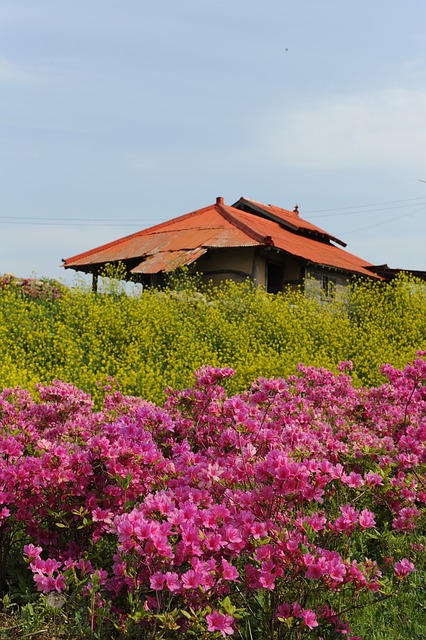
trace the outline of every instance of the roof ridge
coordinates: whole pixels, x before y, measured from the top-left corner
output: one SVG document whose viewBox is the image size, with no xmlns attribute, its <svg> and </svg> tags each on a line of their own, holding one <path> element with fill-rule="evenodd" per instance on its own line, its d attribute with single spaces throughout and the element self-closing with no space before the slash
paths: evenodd
<svg viewBox="0 0 426 640">
<path fill-rule="evenodd" d="M 236 205 L 240 203 L 258 211 L 263 216 L 286 227 L 299 235 L 307 235 L 314 234 L 327 240 L 335 242 L 345 248 L 348 244 L 300 216 L 301 215 L 273 204 L 264 204 L 254 200 L 242 196 L 233 206 L 237 208 Z M 294 222 L 280 217 L 274 210 L 280 212 L 284 215 L 289 217 L 294 215 Z M 297 224 L 298 219 L 302 224 Z M 309 225 L 310 229 L 303 225 Z"/>
<path fill-rule="evenodd" d="M 274 244 L 271 236 L 265 236 L 257 232 L 251 228 L 244 222 L 237 218 L 233 211 L 231 213 L 228 209 L 234 209 L 236 213 L 240 213 L 239 210 L 221 203 L 217 203 L 216 207 L 223 218 L 235 226 L 241 231 L 257 242 L 267 244 L 271 246 Z"/>
<path fill-rule="evenodd" d="M 93 249 L 85 251 L 70 257 L 71 258 L 66 259 L 62 266 L 66 267 L 67 263 L 68 263 L 86 256 L 90 256 L 102 250 L 108 249 L 113 246 L 117 246 L 133 238 L 153 233 L 157 233 L 160 229 L 164 229 L 169 226 L 177 222 L 204 212 L 209 209 L 210 209 L 215 205 L 208 205 L 201 209 L 195 210 L 190 212 L 163 222 L 153 226 L 147 227 L 134 233 L 117 239 L 99 246 Z"/>
</svg>

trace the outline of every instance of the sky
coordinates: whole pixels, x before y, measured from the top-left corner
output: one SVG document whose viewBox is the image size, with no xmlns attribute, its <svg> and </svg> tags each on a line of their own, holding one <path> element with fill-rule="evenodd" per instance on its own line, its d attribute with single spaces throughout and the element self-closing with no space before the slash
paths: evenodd
<svg viewBox="0 0 426 640">
<path fill-rule="evenodd" d="M 347 242 L 347 250 L 375 264 L 426 271 L 426 115 L 426 1 L 415 0 L 155 0 L 2 0 L 0 4 L 0 273 L 61 279 L 68 284 L 76 280 L 76 272 L 61 268 L 61 260 L 215 202 L 218 195 L 229 205 L 244 197 L 290 209 L 297 203 L 301 216 Z"/>
</svg>

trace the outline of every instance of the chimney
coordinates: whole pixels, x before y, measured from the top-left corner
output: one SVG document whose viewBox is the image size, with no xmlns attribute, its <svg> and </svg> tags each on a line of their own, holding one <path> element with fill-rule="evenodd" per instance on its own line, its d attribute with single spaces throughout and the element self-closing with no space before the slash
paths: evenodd
<svg viewBox="0 0 426 640">
<path fill-rule="evenodd" d="M 223 205 L 224 203 L 224 198 L 222 197 L 217 197 L 216 200 L 216 204 L 219 205 Z"/>
</svg>

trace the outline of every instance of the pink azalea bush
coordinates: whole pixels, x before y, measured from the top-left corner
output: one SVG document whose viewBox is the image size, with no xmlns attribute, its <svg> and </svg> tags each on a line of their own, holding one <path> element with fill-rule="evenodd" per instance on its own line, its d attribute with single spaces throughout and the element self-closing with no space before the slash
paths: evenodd
<svg viewBox="0 0 426 640">
<path fill-rule="evenodd" d="M 228 397 L 223 386 L 234 371 L 206 367 L 197 372 L 193 389 L 170 391 L 164 408 L 111 390 L 97 412 L 89 395 L 61 381 L 39 387 L 37 402 L 23 389 L 5 389 L 0 395 L 0 503 L 1 587 L 6 590 L 8 570 L 24 572 L 19 559 L 24 555 L 38 593 L 62 593 L 70 613 L 78 605 L 90 631 L 105 629 L 105 637 L 181 638 L 262 637 L 275 638 L 358 638 L 350 627 L 353 610 L 396 596 L 422 567 L 426 490 L 426 364 L 423 353 L 403 371 L 383 366 L 388 382 L 377 389 L 354 388 L 344 362 L 337 377 L 326 370 L 300 366 L 299 375 L 284 379 L 258 379 L 246 393 Z"/>
<path fill-rule="evenodd" d="M 66 289 L 65 285 L 53 279 L 41 278 L 20 278 L 10 274 L 4 274 L 0 276 L 0 291 L 5 290 L 13 291 L 21 295 L 26 298 L 45 300 L 56 300 L 62 297 Z"/>
</svg>

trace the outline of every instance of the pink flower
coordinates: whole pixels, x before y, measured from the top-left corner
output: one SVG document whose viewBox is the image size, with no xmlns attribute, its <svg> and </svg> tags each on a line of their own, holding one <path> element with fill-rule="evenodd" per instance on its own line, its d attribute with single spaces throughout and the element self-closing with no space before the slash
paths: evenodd
<svg viewBox="0 0 426 640">
<path fill-rule="evenodd" d="M 413 563 L 411 563 L 408 559 L 404 558 L 400 561 L 395 563 L 394 567 L 394 571 L 395 575 L 399 578 L 403 578 L 407 576 L 411 572 L 415 571 L 415 567 Z"/>
<path fill-rule="evenodd" d="M 220 631 L 223 637 L 234 634 L 234 630 L 232 627 L 233 619 L 231 615 L 227 614 L 222 614 L 216 610 L 213 610 L 211 614 L 206 615 L 206 619 L 208 624 L 208 631 L 212 632 L 215 631 Z"/>
<path fill-rule="evenodd" d="M 226 545 L 221 535 L 217 533 L 213 534 L 211 534 L 207 535 L 204 541 L 204 544 L 207 549 L 215 551 L 220 551 L 221 547 Z"/>
<path fill-rule="evenodd" d="M 38 555 L 34 557 L 34 561 L 30 563 L 30 567 L 33 572 L 52 574 L 60 569 L 62 565 L 62 563 L 53 558 L 49 558 L 44 561 Z"/>
<path fill-rule="evenodd" d="M 281 618 L 285 619 L 290 617 L 291 616 L 292 608 L 290 604 L 288 603 L 283 603 L 279 605 L 278 605 L 276 609 L 275 615 L 277 618 Z"/>
<path fill-rule="evenodd" d="M 238 572 L 235 566 L 229 563 L 226 559 L 222 559 L 222 574 L 224 579 L 228 581 L 237 581 L 239 576 Z"/>
<path fill-rule="evenodd" d="M 194 388 L 170 393 L 163 409 L 139 398 L 125 397 L 114 390 L 95 414 L 90 400 L 69 385 L 58 382 L 41 390 L 37 403 L 23 390 L 0 390 L 1 431 L 0 440 L 0 524 L 11 510 L 13 525 L 25 530 L 31 543 L 24 550 L 38 590 L 47 593 L 65 589 L 65 576 L 76 572 L 78 581 L 91 581 L 81 593 L 86 599 L 99 583 L 115 609 L 125 593 L 133 592 L 153 615 L 163 615 L 174 598 L 199 612 L 210 604 L 204 632 L 215 637 L 238 635 L 237 622 L 222 598 L 231 597 L 236 585 L 250 607 L 256 608 L 260 591 L 282 589 L 302 603 L 282 604 L 266 614 L 284 620 L 292 615 L 302 636 L 328 619 L 340 635 L 351 634 L 346 622 L 333 612 L 327 619 L 319 607 L 338 591 L 343 611 L 354 592 L 380 590 L 379 558 L 385 578 L 398 583 L 410 575 L 423 546 L 414 534 L 410 559 L 376 557 L 376 562 L 364 558 L 363 540 L 375 524 L 375 512 L 386 505 L 392 515 L 395 543 L 408 532 L 420 530 L 426 510 L 426 491 L 410 469 L 417 459 L 419 477 L 426 465 L 426 362 L 419 361 L 403 372 L 387 367 L 389 383 L 373 389 L 356 390 L 349 377 L 313 367 L 300 367 L 299 375 L 283 380 L 260 379 L 246 392 L 230 398 L 219 385 L 226 372 L 209 368 L 201 370 Z M 111 549 L 112 570 L 108 575 L 92 552 L 97 541 Z M 301 608 L 315 601 L 315 610 Z"/>
<path fill-rule="evenodd" d="M 336 582 L 342 582 L 347 572 L 345 566 L 341 560 L 341 559 L 336 558 L 328 563 L 328 572 L 331 578 Z"/>
<path fill-rule="evenodd" d="M 397 517 L 393 521 L 392 525 L 395 530 L 401 532 L 406 532 L 411 531 L 414 529 L 416 521 L 420 513 L 419 509 L 415 506 L 413 507 L 405 507 L 399 510 Z"/>
<path fill-rule="evenodd" d="M 379 474 L 371 472 L 369 472 L 364 476 L 365 483 L 369 486 L 383 485 L 383 479 Z"/>
<path fill-rule="evenodd" d="M 342 515 L 337 518 L 332 526 L 333 529 L 338 532 L 344 532 L 348 533 L 352 532 L 355 528 L 358 518 L 359 512 L 353 508 L 349 503 L 345 505 L 340 507 Z"/>
<path fill-rule="evenodd" d="M 317 616 L 316 616 L 315 612 L 309 609 L 307 610 L 302 610 L 302 618 L 305 625 L 306 626 L 311 629 L 318 626 Z"/>
<path fill-rule="evenodd" d="M 32 544 L 27 544 L 29 545 L 25 545 L 23 549 L 28 558 L 33 559 L 38 558 L 40 555 L 42 551 L 42 547 L 37 546 L 37 547 Z"/>
<path fill-rule="evenodd" d="M 342 482 L 352 488 L 356 488 L 362 486 L 363 482 L 362 476 L 361 475 L 354 472 L 352 472 L 348 475 L 343 475 L 342 478 Z"/>
<path fill-rule="evenodd" d="M 240 531 L 236 528 L 232 526 L 226 526 L 225 532 L 228 548 L 234 551 L 239 551 L 243 549 L 245 545 L 245 543 L 241 535 Z"/>
<path fill-rule="evenodd" d="M 267 535 L 267 529 L 265 524 L 261 522 L 254 522 L 250 527 L 250 531 L 254 539 L 258 539 Z"/>
<path fill-rule="evenodd" d="M 293 614 L 294 616 L 302 619 L 304 625 L 311 629 L 318 626 L 317 616 L 316 616 L 315 612 L 309 609 L 303 609 L 298 602 L 294 602 L 292 608 Z"/>
<path fill-rule="evenodd" d="M 165 575 L 160 572 L 155 572 L 150 578 L 150 584 L 151 588 L 155 590 L 160 591 L 163 589 L 165 581 Z"/>
<path fill-rule="evenodd" d="M 53 591 L 61 592 L 66 586 L 66 584 L 63 577 L 60 575 L 53 577 L 53 575 L 44 575 L 40 573 L 34 573 L 34 580 L 37 586 L 37 590 L 46 593 Z"/>
<path fill-rule="evenodd" d="M 181 589 L 181 585 L 179 577 L 177 573 L 173 572 L 166 572 L 165 576 L 167 588 L 172 592 L 176 592 L 180 590 Z"/>
<path fill-rule="evenodd" d="M 338 368 L 339 371 L 351 371 L 353 368 L 353 363 L 350 359 L 349 361 L 343 361 L 339 363 Z"/>
<path fill-rule="evenodd" d="M 191 569 L 182 575 L 182 584 L 185 589 L 196 589 L 202 584 L 203 580 L 203 575 L 199 572 Z"/>
<path fill-rule="evenodd" d="M 316 513 L 311 516 L 307 517 L 304 518 L 304 522 L 305 522 L 310 525 L 313 530 L 317 532 L 323 530 L 325 526 L 327 521 L 325 516 L 324 515 L 319 513 Z"/>
<path fill-rule="evenodd" d="M 371 528 L 375 527 L 376 523 L 375 522 L 375 518 L 374 514 L 370 511 L 366 509 L 364 509 L 361 513 L 359 517 L 359 523 L 362 528 Z"/>
<path fill-rule="evenodd" d="M 270 572 L 266 571 L 262 571 L 260 574 L 259 581 L 260 583 L 265 589 L 272 590 L 275 588 L 275 576 Z"/>
<path fill-rule="evenodd" d="M 353 508 L 350 504 L 343 505 L 345 506 L 340 507 L 341 512 L 344 519 L 348 524 L 352 524 L 356 522 L 358 515 L 359 512 Z"/>
<path fill-rule="evenodd" d="M 321 578 L 326 572 L 326 562 L 324 558 L 319 558 L 318 560 L 310 564 L 306 572 L 306 578 L 317 580 Z"/>
</svg>

